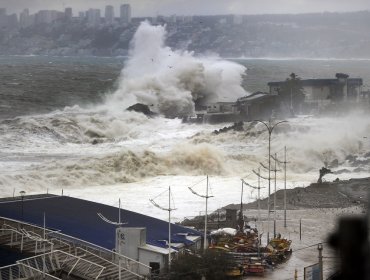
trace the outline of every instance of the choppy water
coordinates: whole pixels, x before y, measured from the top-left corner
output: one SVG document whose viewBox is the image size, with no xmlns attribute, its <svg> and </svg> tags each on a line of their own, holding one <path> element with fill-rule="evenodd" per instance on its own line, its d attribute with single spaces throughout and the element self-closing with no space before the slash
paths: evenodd
<svg viewBox="0 0 370 280">
<path fill-rule="evenodd" d="M 101 102 L 105 96 L 116 89 L 116 83 L 126 58 L 73 57 L 22 56 L 0 56 L 0 119 L 9 118 L 18 116 L 51 112 L 56 110 L 75 105 L 86 106 Z M 271 81 L 279 81 L 284 80 L 293 72 L 304 79 L 315 78 L 334 78 L 336 72 L 347 73 L 352 77 L 359 77 L 364 79 L 364 89 L 370 89 L 370 60 L 285 60 L 253 59 L 230 59 L 247 67 L 247 74 L 243 80 L 243 86 L 248 92 L 263 91 L 268 91 L 267 83 Z"/>
<path fill-rule="evenodd" d="M 215 198 L 210 203 L 210 210 L 239 200 L 240 178 L 244 177 L 252 184 L 257 183 L 250 171 L 259 167 L 259 161 L 266 161 L 267 137 L 263 127 L 251 127 L 249 133 L 233 132 L 213 136 L 212 131 L 221 127 L 221 125 L 196 125 L 182 124 L 180 120 L 161 118 L 149 119 L 140 114 L 128 112 L 101 106 L 119 87 L 118 82 L 124 58 L 26 57 L 0 57 L 0 196 L 8 196 L 25 189 L 27 193 L 48 192 L 60 193 L 63 188 L 65 193 L 111 204 L 120 197 L 127 198 L 126 205 L 129 209 L 165 218 L 165 214 L 153 209 L 147 200 L 174 184 L 176 202 L 181 206 L 175 215 L 179 218 L 196 214 L 202 210 L 202 201 L 193 200 L 188 192 L 187 187 L 201 180 L 206 173 L 211 176 Z M 330 179 L 370 175 L 369 157 L 362 157 L 369 151 L 370 121 L 368 117 L 353 115 L 336 119 L 303 117 L 290 120 L 289 124 L 274 132 L 272 150 L 282 156 L 283 147 L 287 145 L 290 164 L 288 174 L 290 187 L 314 181 L 325 161 L 339 160 L 339 166 L 333 169 L 340 172 L 327 178 Z M 247 91 L 267 90 L 266 82 L 283 80 L 293 71 L 303 78 L 332 78 L 337 71 L 347 73 L 352 77 L 362 77 L 366 88 L 370 80 L 370 61 L 310 60 L 259 60 L 239 59 L 235 61 L 249 68 L 242 84 Z M 347 159 L 349 155 L 359 156 L 355 164 Z M 256 193 L 250 193 L 245 200 L 255 199 Z M 282 175 L 279 175 L 278 188 L 282 186 Z"/>
</svg>

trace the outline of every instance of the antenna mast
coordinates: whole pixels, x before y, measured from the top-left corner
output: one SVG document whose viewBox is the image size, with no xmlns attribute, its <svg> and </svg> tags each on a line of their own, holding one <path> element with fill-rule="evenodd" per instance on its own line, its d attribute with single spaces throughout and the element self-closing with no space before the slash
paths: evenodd
<svg viewBox="0 0 370 280">
<path fill-rule="evenodd" d="M 168 239 L 168 267 L 170 272 L 171 260 L 171 211 L 176 210 L 176 208 L 171 208 L 171 188 L 169 185 L 168 192 L 168 208 L 165 208 L 161 206 L 154 201 L 154 199 L 149 199 L 150 202 L 156 207 L 162 210 L 167 211 L 168 211 L 169 219 Z"/>
<path fill-rule="evenodd" d="M 208 176 L 207 174 L 206 194 L 207 195 L 201 195 L 196 192 L 190 187 L 188 187 L 190 191 L 194 194 L 198 196 L 206 199 L 205 217 L 205 221 L 204 238 L 204 247 L 203 245 L 204 251 L 207 249 L 207 218 L 208 202 L 208 198 L 214 197 L 208 195 L 208 189 L 209 183 Z"/>
<path fill-rule="evenodd" d="M 121 220 L 121 201 L 119 198 L 119 209 L 118 222 L 115 222 L 108 219 L 103 215 L 101 213 L 97 213 L 98 216 L 105 222 L 109 224 L 115 225 L 118 228 L 128 223 L 122 223 Z M 119 239 L 118 242 L 118 252 L 119 260 L 118 258 L 119 274 L 119 279 L 121 279 L 121 243 Z M 117 232 L 116 234 L 116 239 L 117 237 Z"/>
</svg>

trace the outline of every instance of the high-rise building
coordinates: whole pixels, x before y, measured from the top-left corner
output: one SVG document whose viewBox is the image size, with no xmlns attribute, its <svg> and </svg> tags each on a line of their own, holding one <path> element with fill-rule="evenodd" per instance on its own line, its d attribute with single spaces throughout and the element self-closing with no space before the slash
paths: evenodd
<svg viewBox="0 0 370 280">
<path fill-rule="evenodd" d="M 90 9 L 86 12 L 88 23 L 88 24 L 92 26 L 96 26 L 100 24 L 101 15 L 100 14 L 100 9 Z"/>
<path fill-rule="evenodd" d="M 114 20 L 114 7 L 110 5 L 107 5 L 105 8 L 105 22 L 108 24 L 112 24 Z"/>
<path fill-rule="evenodd" d="M 7 21 L 6 8 L 0 8 L 0 28 L 7 26 Z"/>
<path fill-rule="evenodd" d="M 73 15 L 72 8 L 68 7 L 66 8 L 65 9 L 65 13 L 64 11 L 65 17 L 67 20 L 71 20 Z"/>
<path fill-rule="evenodd" d="M 86 18 L 85 17 L 85 13 L 83 12 L 79 12 L 78 15 L 79 13 L 79 18 L 82 19 Z"/>
<path fill-rule="evenodd" d="M 6 8 L 0 8 L 0 28 L 2 28 L 13 29 L 18 27 L 18 18 L 16 14 L 7 15 L 7 13 Z"/>
<path fill-rule="evenodd" d="M 32 23 L 30 19 L 29 10 L 30 9 L 25 9 L 20 13 L 19 22 L 21 28 L 25 28 L 31 25 L 32 25 Z"/>
<path fill-rule="evenodd" d="M 120 6 L 120 20 L 124 23 L 130 23 L 131 21 L 131 6 L 128 4 L 124 4 Z"/>
<path fill-rule="evenodd" d="M 17 14 L 13 13 L 15 14 L 8 15 L 7 18 L 7 24 L 8 28 L 14 29 L 12 28 L 18 28 L 18 18 Z"/>
<path fill-rule="evenodd" d="M 44 23 L 49 24 L 59 19 L 63 18 L 65 14 L 63 12 L 52 10 L 40 10 L 36 15 L 36 16 L 35 20 L 37 24 Z"/>
</svg>

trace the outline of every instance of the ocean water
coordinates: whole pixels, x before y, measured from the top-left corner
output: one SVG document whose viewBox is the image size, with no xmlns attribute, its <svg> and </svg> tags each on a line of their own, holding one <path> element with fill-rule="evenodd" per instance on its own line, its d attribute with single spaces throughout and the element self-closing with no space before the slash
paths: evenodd
<svg viewBox="0 0 370 280">
<path fill-rule="evenodd" d="M 267 82 L 283 80 L 293 71 L 303 78 L 330 78 L 340 71 L 355 77 L 363 77 L 365 88 L 370 82 L 370 61 L 334 60 L 223 59 L 215 57 L 195 57 L 190 53 L 170 49 L 163 45 L 164 31 L 158 27 L 144 26 L 137 35 L 129 58 L 14 56 L 0 58 L 0 196 L 7 197 L 24 190 L 28 194 L 47 193 L 70 195 L 117 206 L 120 197 L 124 208 L 165 219 L 168 213 L 150 205 L 149 198 L 165 206 L 168 201 L 167 188 L 171 186 L 176 210 L 172 213 L 175 221 L 202 213 L 205 207 L 204 201 L 190 192 L 187 187 L 192 187 L 199 193 L 205 193 L 205 176 L 209 174 L 211 198 L 208 206 L 210 211 L 240 201 L 241 177 L 254 186 L 258 183 L 253 171 L 262 168 L 260 162 L 267 164 L 267 134 L 264 126 L 246 124 L 243 132 L 230 131 L 216 135 L 211 132 L 228 124 L 183 124 L 180 119 L 163 117 L 175 113 L 192 112 L 194 95 L 210 100 L 217 98 L 233 98 L 259 90 L 267 91 Z M 332 168 L 335 174 L 327 175 L 325 180 L 343 179 L 368 176 L 370 172 L 369 156 L 370 146 L 370 118 L 355 112 L 349 115 L 332 118 L 327 117 L 299 116 L 277 127 L 272 134 L 272 152 L 282 159 L 285 145 L 288 152 L 288 188 L 306 185 L 317 180 L 320 168 L 327 162 L 338 161 L 338 165 Z M 151 119 L 139 113 L 125 111 L 126 107 L 138 101 L 153 102 L 152 108 L 161 114 Z M 248 188 L 243 198 L 245 202 L 256 199 L 257 193 Z M 283 172 L 278 172 L 277 189 L 283 188 Z M 262 198 L 267 196 L 267 182 L 263 182 Z M 355 163 L 348 156 L 358 157 Z"/>
</svg>

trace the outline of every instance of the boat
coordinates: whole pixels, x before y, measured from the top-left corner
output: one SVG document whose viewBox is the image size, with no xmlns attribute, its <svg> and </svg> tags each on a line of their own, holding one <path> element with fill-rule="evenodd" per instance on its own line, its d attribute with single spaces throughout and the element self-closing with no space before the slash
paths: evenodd
<svg viewBox="0 0 370 280">
<path fill-rule="evenodd" d="M 266 265 L 263 259 L 258 257 L 251 257 L 250 259 L 249 257 L 249 262 L 245 263 L 244 268 L 244 273 L 247 275 L 253 275 L 264 276 L 265 268 Z"/>
</svg>

